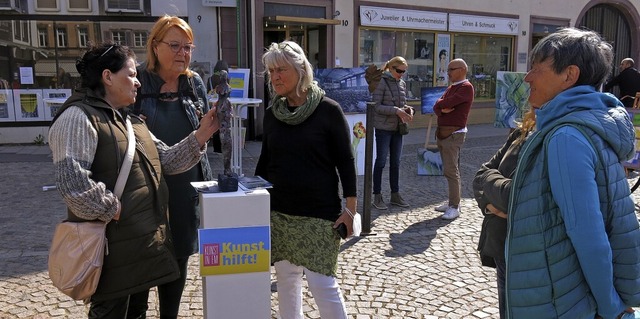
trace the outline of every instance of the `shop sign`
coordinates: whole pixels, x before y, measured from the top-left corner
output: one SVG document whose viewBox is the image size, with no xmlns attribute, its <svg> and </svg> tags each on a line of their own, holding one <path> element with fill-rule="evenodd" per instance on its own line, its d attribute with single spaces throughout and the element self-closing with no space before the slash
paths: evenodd
<svg viewBox="0 0 640 319">
<path fill-rule="evenodd" d="M 449 31 L 468 32 L 490 34 L 499 34 L 518 35 L 519 29 L 519 20 L 506 18 L 483 16 L 453 14 L 449 14 Z"/>
<path fill-rule="evenodd" d="M 236 0 L 202 0 L 202 4 L 203 6 L 220 7 L 236 7 L 237 3 Z"/>
<path fill-rule="evenodd" d="M 199 239 L 200 272 L 201 276 L 232 274 L 258 272 L 268 272 L 270 268 L 270 230 L 269 226 L 254 226 L 252 227 L 218 228 L 214 229 L 198 229 Z"/>
<path fill-rule="evenodd" d="M 360 6 L 360 21 L 362 26 L 390 27 L 395 28 L 417 29 L 428 30 L 440 30 L 445 31 L 447 28 L 447 13 L 411 10 L 397 9 L 382 7 Z"/>
</svg>

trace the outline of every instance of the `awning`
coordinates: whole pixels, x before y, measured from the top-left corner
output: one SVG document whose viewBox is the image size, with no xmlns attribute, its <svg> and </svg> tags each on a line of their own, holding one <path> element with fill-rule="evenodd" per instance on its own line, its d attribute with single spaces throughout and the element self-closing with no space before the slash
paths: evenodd
<svg viewBox="0 0 640 319">
<path fill-rule="evenodd" d="M 56 71 L 56 65 L 55 61 L 38 61 L 35 66 L 35 75 L 38 76 L 52 76 L 50 77 L 56 76 L 57 72 Z M 72 77 L 78 77 L 80 76 L 75 66 L 75 61 L 59 61 L 58 66 L 63 68 L 67 73 L 71 74 Z"/>
</svg>

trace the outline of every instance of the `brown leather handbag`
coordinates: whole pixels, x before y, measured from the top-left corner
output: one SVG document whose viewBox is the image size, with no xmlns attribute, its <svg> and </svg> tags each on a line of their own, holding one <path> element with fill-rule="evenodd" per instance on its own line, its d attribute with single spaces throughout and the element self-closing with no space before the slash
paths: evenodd
<svg viewBox="0 0 640 319">
<path fill-rule="evenodd" d="M 108 242 L 106 236 L 106 230 L 107 222 L 95 221 L 74 222 L 66 220 L 57 225 L 54 234 L 49 252 L 48 265 L 48 272 L 53 285 L 66 295 L 76 300 L 82 300 L 85 304 L 90 302 L 91 297 L 97 289 L 101 273 L 104 256 L 108 254 Z M 126 123 L 129 138 L 127 152 L 113 192 L 120 199 L 130 171 L 135 149 L 135 136 L 130 122 L 127 118 Z"/>
</svg>

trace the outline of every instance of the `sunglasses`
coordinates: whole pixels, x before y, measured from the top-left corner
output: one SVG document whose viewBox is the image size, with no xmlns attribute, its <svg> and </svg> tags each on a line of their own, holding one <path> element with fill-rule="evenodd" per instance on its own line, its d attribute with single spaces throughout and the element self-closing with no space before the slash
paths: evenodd
<svg viewBox="0 0 640 319">
<path fill-rule="evenodd" d="M 406 70 L 395 68 L 397 67 L 393 67 L 393 68 L 395 71 L 396 72 L 399 74 L 402 74 L 406 72 Z"/>
<path fill-rule="evenodd" d="M 167 42 L 160 40 L 157 41 L 165 44 L 168 45 L 172 52 L 177 53 L 181 51 L 179 50 L 184 50 L 185 54 L 191 54 L 195 49 L 195 45 L 191 44 L 187 44 L 183 45 L 177 42 Z"/>
</svg>

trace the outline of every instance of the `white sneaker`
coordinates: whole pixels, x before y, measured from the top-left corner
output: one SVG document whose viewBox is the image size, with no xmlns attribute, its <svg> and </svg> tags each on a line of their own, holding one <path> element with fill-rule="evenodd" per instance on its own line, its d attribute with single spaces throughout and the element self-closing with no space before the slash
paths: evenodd
<svg viewBox="0 0 640 319">
<path fill-rule="evenodd" d="M 435 208 L 435 211 L 442 212 L 446 212 L 446 211 L 449 207 L 448 203 L 445 203 Z"/>
<path fill-rule="evenodd" d="M 449 207 L 441 217 L 443 219 L 448 220 L 452 220 L 458 217 L 460 214 L 458 209 L 453 207 Z"/>
</svg>

